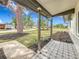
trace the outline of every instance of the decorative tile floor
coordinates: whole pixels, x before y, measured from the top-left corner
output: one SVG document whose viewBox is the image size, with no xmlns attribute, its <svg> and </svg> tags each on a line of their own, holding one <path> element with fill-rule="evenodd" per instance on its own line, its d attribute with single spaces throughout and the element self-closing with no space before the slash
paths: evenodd
<svg viewBox="0 0 79 59">
<path fill-rule="evenodd" d="M 58 41 L 52 40 L 41 50 L 41 52 L 34 56 L 33 59 L 79 59 L 77 57 L 77 53 L 75 48 L 74 45 L 75 44 L 62 42 Z"/>
</svg>

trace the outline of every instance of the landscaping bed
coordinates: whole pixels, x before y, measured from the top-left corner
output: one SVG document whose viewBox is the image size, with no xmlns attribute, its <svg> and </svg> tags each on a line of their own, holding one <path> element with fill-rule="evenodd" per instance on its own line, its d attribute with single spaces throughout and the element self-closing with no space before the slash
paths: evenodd
<svg viewBox="0 0 79 59">
<path fill-rule="evenodd" d="M 53 34 L 52 38 L 55 40 L 68 43 L 73 43 L 70 36 L 69 37 L 69 33 L 64 31 L 65 32 L 58 32 L 54 34 Z"/>
<path fill-rule="evenodd" d="M 62 31 L 64 32 L 57 32 L 54 34 L 53 34 L 52 38 L 57 41 L 59 41 L 67 43 L 73 43 L 68 33 L 69 32 Z M 47 40 L 45 37 L 45 40 L 41 40 L 41 48 L 42 48 L 50 41 L 49 37 Z M 37 45 L 39 44 L 33 44 L 33 45 L 28 48 L 30 48 L 34 50 L 36 53 L 38 49 L 38 47 Z"/>
<path fill-rule="evenodd" d="M 48 38 L 44 40 L 41 40 L 41 46 L 40 44 L 41 48 L 42 49 L 50 40 L 50 38 Z M 37 43 L 35 44 L 34 44 L 27 48 L 33 49 L 32 50 L 36 52 L 37 52 L 38 48 L 38 43 Z"/>
<path fill-rule="evenodd" d="M 2 48 L 0 48 L 0 59 L 7 59 L 7 57 L 6 57 Z"/>
<path fill-rule="evenodd" d="M 0 34 L 0 43 L 6 42 L 10 41 L 15 40 L 19 42 L 29 48 L 35 51 L 35 53 L 38 49 L 38 43 L 37 45 L 38 41 L 38 33 L 37 35 L 38 31 L 37 30 L 33 30 L 33 31 L 24 32 L 23 34 L 20 34 L 13 32 L 10 33 L 10 32 L 2 34 L 1 36 Z M 54 30 L 55 34 L 52 35 L 54 36 L 52 36 L 54 40 L 60 40 L 61 42 L 61 39 L 64 43 L 64 41 L 71 42 L 71 40 L 67 32 L 59 32 L 58 28 L 57 30 Z M 41 48 L 42 48 L 51 40 L 47 37 L 50 35 L 50 31 L 48 30 L 43 30 L 41 33 L 41 38 L 42 36 L 41 41 Z M 62 31 L 62 30 L 61 29 L 61 31 Z M 63 35 L 64 35 L 64 36 L 63 37 Z M 63 39 L 64 39 L 64 40 L 63 41 Z M 68 39 L 68 40 L 67 41 L 67 39 Z"/>
</svg>

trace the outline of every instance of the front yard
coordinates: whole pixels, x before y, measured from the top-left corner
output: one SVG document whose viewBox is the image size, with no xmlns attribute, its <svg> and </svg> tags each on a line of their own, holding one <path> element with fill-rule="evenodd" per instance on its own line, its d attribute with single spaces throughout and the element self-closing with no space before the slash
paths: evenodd
<svg viewBox="0 0 79 59">
<path fill-rule="evenodd" d="M 0 43 L 1 43 L 9 41 L 16 40 L 21 43 L 27 47 L 29 47 L 35 44 L 37 44 L 38 40 L 38 33 L 37 35 L 38 31 L 37 30 L 33 30 L 31 31 L 24 31 L 24 33 L 22 34 L 18 34 L 15 32 L 0 32 L 1 36 L 0 34 Z M 50 30 L 42 30 L 41 33 L 41 39 L 43 40 L 47 39 L 50 35 Z M 66 31 L 68 29 L 53 29 L 53 33 L 56 33 L 58 31 Z"/>
</svg>

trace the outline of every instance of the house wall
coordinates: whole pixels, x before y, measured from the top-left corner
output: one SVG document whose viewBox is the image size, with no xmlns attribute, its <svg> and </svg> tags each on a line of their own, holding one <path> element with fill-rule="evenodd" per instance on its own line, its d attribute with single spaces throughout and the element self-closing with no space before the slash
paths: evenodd
<svg viewBox="0 0 79 59">
<path fill-rule="evenodd" d="M 78 18 L 79 6 L 79 2 L 78 2 L 75 8 L 75 12 L 71 21 L 70 34 L 71 37 L 77 50 L 79 54 L 79 34 L 77 32 L 77 22 Z"/>
<path fill-rule="evenodd" d="M 5 24 L 0 24 L 0 29 L 5 29 Z"/>
</svg>

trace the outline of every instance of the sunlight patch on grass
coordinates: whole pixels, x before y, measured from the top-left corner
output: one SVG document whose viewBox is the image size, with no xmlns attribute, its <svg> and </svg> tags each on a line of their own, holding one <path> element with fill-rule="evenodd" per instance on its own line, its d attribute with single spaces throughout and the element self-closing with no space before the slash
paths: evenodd
<svg viewBox="0 0 79 59">
<path fill-rule="evenodd" d="M 17 40 L 19 42 L 28 47 L 38 42 L 38 31 L 37 30 L 33 30 L 33 31 L 24 31 L 24 33 L 28 33 L 27 35 L 24 35 L 24 36 L 17 38 L 13 40 Z M 49 30 L 43 30 L 41 31 L 41 37 L 44 38 L 50 36 L 50 29 Z M 0 38 L 0 43 L 2 43 L 2 42 L 12 41 L 13 39 L 7 39 L 7 36 L 5 40 L 1 38 Z M 53 29 L 53 33 L 56 33 L 57 31 L 66 31 L 67 29 L 57 29 L 57 28 Z M 6 34 L 7 35 L 7 34 L 12 34 L 16 32 L 5 32 L 5 33 L 2 33 L 2 34 Z M 0 33 L 1 34 L 1 33 Z"/>
</svg>

